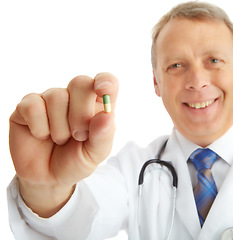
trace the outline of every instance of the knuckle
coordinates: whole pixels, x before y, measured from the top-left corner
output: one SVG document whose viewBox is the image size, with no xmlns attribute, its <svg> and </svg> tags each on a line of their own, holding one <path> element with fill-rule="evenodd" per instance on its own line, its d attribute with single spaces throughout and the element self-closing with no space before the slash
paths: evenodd
<svg viewBox="0 0 233 240">
<path fill-rule="evenodd" d="M 54 105 L 60 104 L 63 103 L 67 103 L 69 101 L 69 97 L 68 93 L 65 89 L 59 88 L 48 89 L 45 93 L 42 94 L 43 99 L 45 100 L 47 104 Z"/>
<path fill-rule="evenodd" d="M 68 85 L 68 89 L 71 90 L 75 88 L 79 88 L 81 87 L 88 82 L 92 81 L 94 80 L 90 77 L 85 75 L 81 75 L 77 76 L 70 81 Z"/>
<path fill-rule="evenodd" d="M 41 103 L 41 99 L 36 96 L 36 94 L 29 94 L 25 96 L 19 104 L 18 103 L 17 109 L 23 117 L 28 118 L 32 118 L 42 114 L 46 111 L 45 110 L 44 104 Z"/>
<path fill-rule="evenodd" d="M 37 138 L 40 139 L 47 139 L 50 133 L 49 132 L 46 108 L 45 104 L 43 100 L 39 95 L 35 94 L 27 94 L 18 105 L 16 109 L 22 117 L 29 128 L 32 135 Z"/>
</svg>

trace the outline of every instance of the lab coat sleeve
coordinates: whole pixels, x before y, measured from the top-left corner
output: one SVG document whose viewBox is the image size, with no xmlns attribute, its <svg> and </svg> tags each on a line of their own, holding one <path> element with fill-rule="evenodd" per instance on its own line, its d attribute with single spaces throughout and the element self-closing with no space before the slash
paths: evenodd
<svg viewBox="0 0 233 240">
<path fill-rule="evenodd" d="M 125 228 L 127 224 L 128 209 L 127 202 L 127 193 L 124 185 L 124 181 L 119 170 L 116 168 L 115 164 L 106 164 L 106 166 L 99 167 L 93 175 L 78 184 L 73 194 L 67 204 L 56 214 L 49 218 L 41 218 L 27 207 L 21 198 L 18 189 L 18 180 L 16 176 L 7 189 L 8 195 L 9 219 L 11 228 L 16 240 L 49 240 L 53 239 L 62 240 L 91 240 L 106 239 L 115 235 L 123 228 Z"/>
</svg>

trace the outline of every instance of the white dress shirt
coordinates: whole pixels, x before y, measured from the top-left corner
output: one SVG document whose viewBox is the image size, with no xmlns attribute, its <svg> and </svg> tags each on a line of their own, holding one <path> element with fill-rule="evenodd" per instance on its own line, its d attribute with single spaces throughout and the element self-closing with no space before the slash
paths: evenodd
<svg viewBox="0 0 233 240">
<path fill-rule="evenodd" d="M 221 186 L 233 162 L 233 126 L 228 132 L 216 141 L 208 146 L 206 147 L 214 151 L 218 156 L 218 158 L 212 167 L 212 174 L 216 184 L 218 190 Z M 181 149 L 184 155 L 184 157 L 188 162 L 190 154 L 193 152 L 198 148 L 200 148 L 201 147 L 191 142 L 185 138 L 176 130 L 177 139 Z M 193 189 L 196 186 L 197 182 L 197 172 L 193 164 L 189 161 L 188 163 L 190 174 L 191 180 L 193 185 Z"/>
</svg>

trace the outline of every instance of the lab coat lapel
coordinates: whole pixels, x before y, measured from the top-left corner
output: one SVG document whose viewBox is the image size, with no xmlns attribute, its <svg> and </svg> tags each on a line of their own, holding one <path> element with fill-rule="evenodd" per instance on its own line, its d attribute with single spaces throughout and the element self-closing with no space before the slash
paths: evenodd
<svg viewBox="0 0 233 240">
<path fill-rule="evenodd" d="M 178 178 L 177 198 L 176 203 L 176 209 L 179 216 L 185 227 L 186 227 L 193 239 L 197 239 L 201 229 L 195 203 L 191 181 L 186 159 L 184 157 L 178 144 L 175 133 L 173 133 L 167 145 L 166 152 L 165 156 L 168 161 L 172 159 L 172 162 L 177 172 Z M 176 227 L 174 224 L 174 228 Z"/>
<path fill-rule="evenodd" d="M 208 215 L 204 225 L 203 226 L 200 236 L 197 240 L 215 239 L 220 239 L 222 232 L 228 228 L 232 228 L 233 226 L 233 166 L 231 166 L 230 170 L 226 177 L 225 181 L 223 183 Z M 218 234 L 218 238 L 217 237 Z"/>
</svg>

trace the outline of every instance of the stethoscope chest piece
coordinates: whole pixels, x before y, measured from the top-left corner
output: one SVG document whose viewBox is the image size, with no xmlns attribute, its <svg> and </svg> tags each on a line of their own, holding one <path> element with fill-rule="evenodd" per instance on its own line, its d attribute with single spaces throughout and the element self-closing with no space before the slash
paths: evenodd
<svg viewBox="0 0 233 240">
<path fill-rule="evenodd" d="M 221 240 L 233 240 L 233 228 L 228 228 L 230 229 L 227 229 L 222 233 Z"/>
</svg>

